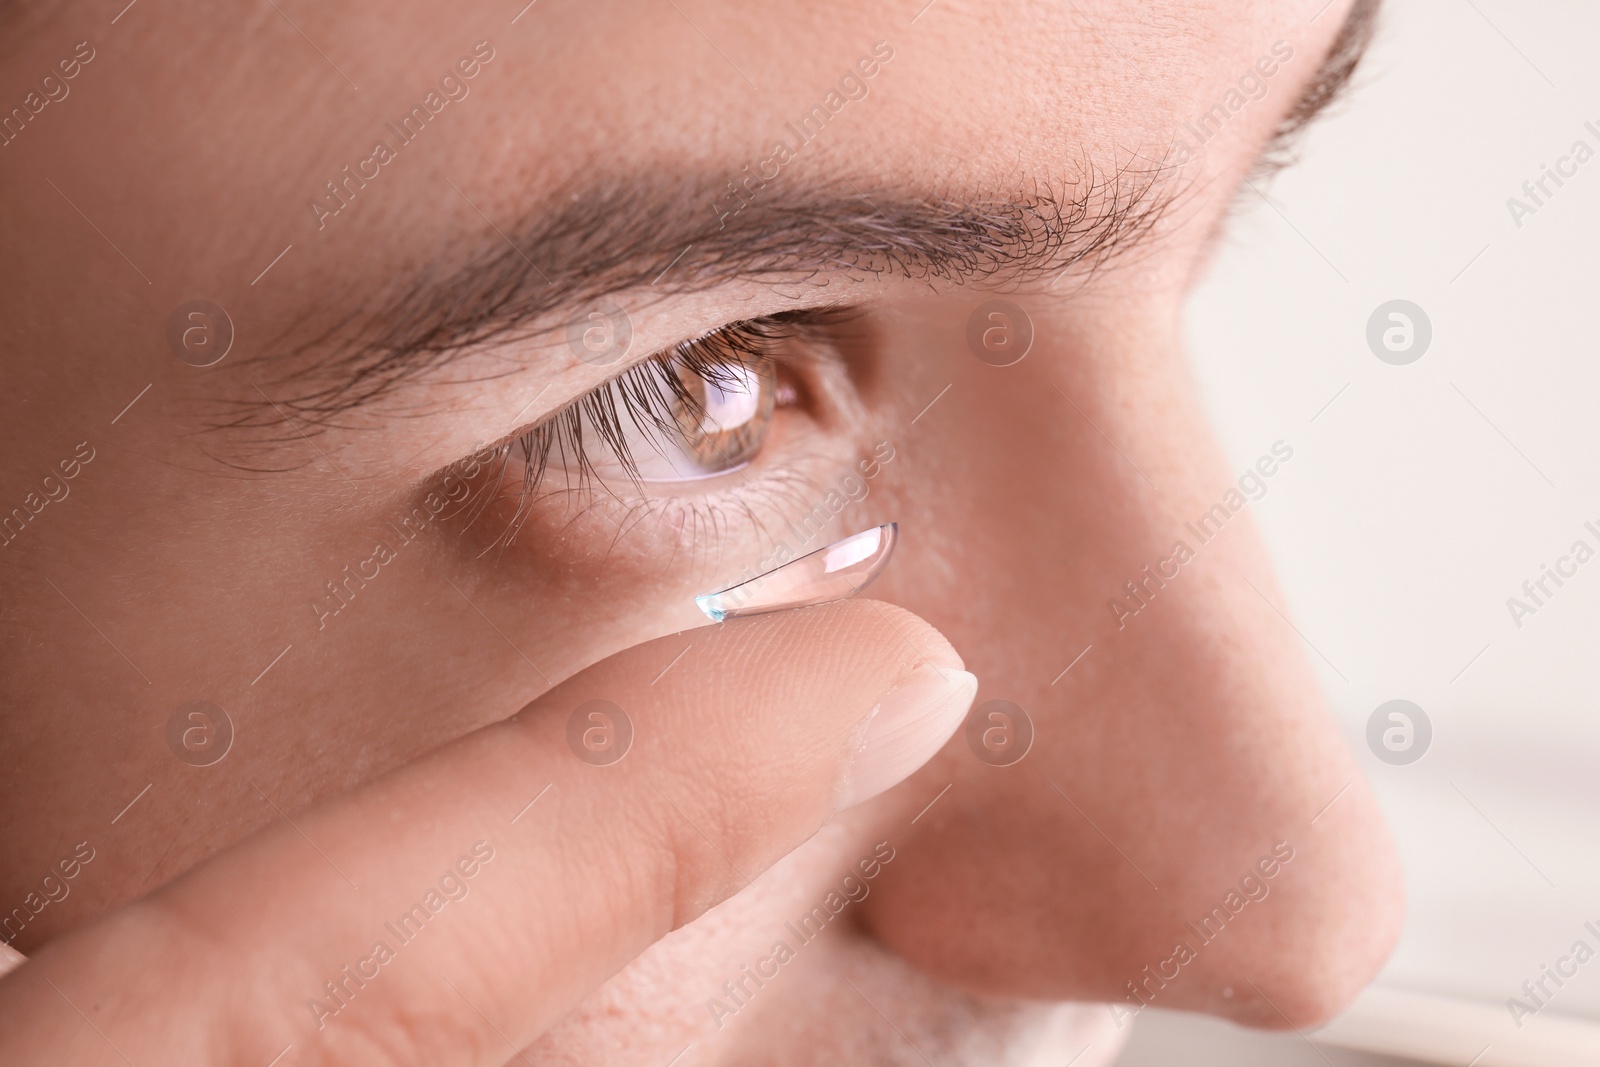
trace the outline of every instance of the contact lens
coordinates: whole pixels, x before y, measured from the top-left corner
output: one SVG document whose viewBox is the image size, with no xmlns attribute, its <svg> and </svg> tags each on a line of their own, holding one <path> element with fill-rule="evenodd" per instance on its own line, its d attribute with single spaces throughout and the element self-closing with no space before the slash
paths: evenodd
<svg viewBox="0 0 1600 1067">
<path fill-rule="evenodd" d="M 677 465 L 701 474 L 730 471 L 748 463 L 760 449 L 773 420 L 776 388 L 775 363 L 769 358 L 746 363 L 730 362 L 719 366 L 717 375 L 706 376 L 684 367 L 675 368 L 689 402 L 674 404 L 674 420 L 681 438 L 680 449 L 686 461 Z"/>
<path fill-rule="evenodd" d="M 897 542 L 897 523 L 888 523 L 850 536 L 751 579 L 718 592 L 696 596 L 696 605 L 714 621 L 824 603 L 849 597 L 869 585 L 885 568 Z"/>
</svg>

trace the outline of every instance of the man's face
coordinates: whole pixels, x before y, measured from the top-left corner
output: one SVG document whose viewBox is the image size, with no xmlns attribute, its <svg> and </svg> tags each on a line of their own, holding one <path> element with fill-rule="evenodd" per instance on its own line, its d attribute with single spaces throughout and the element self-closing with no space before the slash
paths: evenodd
<svg viewBox="0 0 1600 1067">
<path fill-rule="evenodd" d="M 1309 2 L 749 5 L 698 1 L 317 7 L 288 1 L 266 7 L 137 4 L 116 17 L 80 6 L 16 28 L 4 99 L 50 99 L 7 128 L 4 163 L 5 460 L 4 745 L 13 755 L 0 900 L 22 900 L 67 843 L 90 839 L 98 855 L 70 896 L 33 917 L 16 941 L 24 951 L 160 884 L 247 833 L 513 712 L 563 678 L 630 645 L 702 623 L 692 598 L 873 524 L 898 520 L 903 541 L 873 596 L 904 605 L 944 631 L 980 680 L 976 724 L 904 786 L 843 817 L 752 887 L 641 956 L 528 1054 L 536 1062 L 689 1063 L 1032 1062 L 1047 1051 L 1109 1056 L 1139 1003 L 1214 1012 L 1259 1026 L 1305 1025 L 1343 1004 L 1377 968 L 1398 929 L 1397 869 L 1374 805 L 1331 727 L 1247 513 L 1293 465 L 1293 441 L 1263 441 L 1248 472 L 1221 461 L 1185 379 L 1180 312 L 1239 188 L 1273 134 L 1321 84 L 1349 4 Z M 685 452 L 621 421 L 642 483 L 631 478 L 603 415 L 654 352 L 751 320 L 701 343 L 708 360 L 753 343 L 776 370 L 771 413 L 738 410 L 749 433 Z M 204 767 L 170 727 L 176 708 L 200 699 L 224 709 L 235 733 L 224 759 Z M 850 899 L 814 941 L 785 932 L 833 892 Z"/>
</svg>

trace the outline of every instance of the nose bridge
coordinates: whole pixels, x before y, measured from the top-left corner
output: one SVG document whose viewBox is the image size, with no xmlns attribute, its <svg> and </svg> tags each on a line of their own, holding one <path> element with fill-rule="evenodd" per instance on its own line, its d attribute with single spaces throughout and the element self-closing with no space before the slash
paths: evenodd
<svg viewBox="0 0 1600 1067">
<path fill-rule="evenodd" d="M 1216 677 L 1217 660 L 1201 650 L 1221 638 L 1272 646 L 1273 665 L 1293 671 L 1304 664 L 1290 629 L 1275 613 L 1270 570 L 1249 513 L 1279 479 L 1292 476 L 1294 443 L 1284 440 L 1262 442 L 1257 455 L 1235 472 L 1219 457 L 1209 429 L 1172 364 L 1144 352 L 1072 362 L 1061 353 L 1046 353 L 995 376 L 993 368 L 968 368 L 962 410 L 927 445 L 967 472 L 946 486 L 940 515 L 928 524 L 944 558 L 962 560 L 960 568 L 945 568 L 944 586 L 921 587 L 934 614 L 941 604 L 961 603 L 964 611 L 948 620 L 967 639 L 956 644 L 1016 700 L 1025 697 L 1047 714 L 1093 693 L 1117 693 L 1139 705 L 1178 682 L 1178 664 L 1189 664 L 1191 697 Z"/>
<path fill-rule="evenodd" d="M 1069 378 L 1062 363 L 1040 359 L 1029 373 L 983 387 L 938 448 L 957 450 L 976 477 L 946 501 L 945 552 L 967 562 L 961 572 L 901 600 L 945 630 L 980 679 L 975 730 L 947 749 L 934 772 L 952 784 L 947 799 L 920 821 L 907 858 L 870 910 L 874 929 L 894 947 L 948 980 L 1037 997 L 1112 998 L 1157 980 L 1163 1006 L 1212 1009 L 1249 1019 L 1265 1011 L 1242 978 L 1241 966 L 1266 976 L 1269 962 L 1317 940 L 1285 936 L 1285 919 L 1302 919 L 1327 898 L 1328 873 L 1367 848 L 1309 820 L 1358 776 L 1332 725 L 1253 526 L 1250 508 L 1293 470 L 1294 442 L 1268 441 L 1235 472 L 1222 463 L 1184 383 L 1151 360 L 1103 361 Z M 1216 926 L 1218 905 L 1230 936 L 1189 946 L 1196 958 L 1184 967 L 1173 962 L 1176 943 Z M 1351 801 L 1358 835 L 1383 838 L 1363 787 Z M 1032 726 L 1027 754 L 985 752 L 983 737 L 1000 744 Z M 980 558 L 961 551 L 960 541 L 988 546 Z"/>
</svg>

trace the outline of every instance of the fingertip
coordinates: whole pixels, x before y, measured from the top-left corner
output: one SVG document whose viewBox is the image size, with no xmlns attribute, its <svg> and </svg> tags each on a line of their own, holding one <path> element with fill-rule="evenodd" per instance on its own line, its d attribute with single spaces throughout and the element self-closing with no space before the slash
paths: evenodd
<svg viewBox="0 0 1600 1067">
<path fill-rule="evenodd" d="M 828 632 L 848 640 L 859 640 L 889 649 L 903 661 L 906 671 L 921 663 L 930 664 L 941 671 L 965 671 L 964 660 L 945 636 L 929 622 L 901 606 L 883 601 L 854 597 L 841 601 L 797 610 L 791 614 L 806 616 L 806 627 Z"/>
<path fill-rule="evenodd" d="M 835 811 L 857 805 L 899 784 L 929 761 L 958 730 L 965 719 L 977 691 L 977 678 L 968 672 L 922 665 L 915 669 L 878 702 L 858 732 L 854 755 L 847 763 L 836 794 Z"/>
</svg>

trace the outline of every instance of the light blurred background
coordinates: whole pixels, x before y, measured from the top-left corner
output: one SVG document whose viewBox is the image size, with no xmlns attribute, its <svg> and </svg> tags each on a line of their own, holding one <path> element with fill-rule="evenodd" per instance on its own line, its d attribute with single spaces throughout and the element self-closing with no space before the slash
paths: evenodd
<svg viewBox="0 0 1600 1067">
<path fill-rule="evenodd" d="M 1439 1063 L 1480 1066 L 1600 1064 L 1600 957 L 1585 964 L 1518 1029 L 1506 1004 L 1581 939 L 1600 951 L 1600 870 L 1600 557 L 1584 566 L 1517 628 L 1506 602 L 1581 538 L 1600 551 L 1600 470 L 1600 363 L 1597 330 L 1600 236 L 1600 4 L 1502 0 L 1391 0 L 1350 97 L 1303 142 L 1302 162 L 1241 201 L 1229 242 L 1190 307 L 1195 373 L 1234 467 L 1241 470 L 1280 437 L 1295 446 L 1295 458 L 1252 511 L 1275 553 L 1290 610 L 1347 736 L 1383 801 L 1406 862 L 1410 912 L 1401 944 L 1377 981 L 1347 1015 L 1316 1034 L 1261 1035 L 1190 1016 L 1145 1010 L 1121 1063 L 1129 1067 Z M 1411 300 L 1432 320 L 1432 344 L 1414 364 L 1380 362 L 1366 342 L 1368 316 L 1390 299 Z M 1434 735 L 1422 759 L 1391 766 L 1369 750 L 1366 722 L 1381 703 L 1411 700 L 1427 715 Z M 1596 154 L 1518 226 L 1506 202 L 1582 139 Z"/>
</svg>

